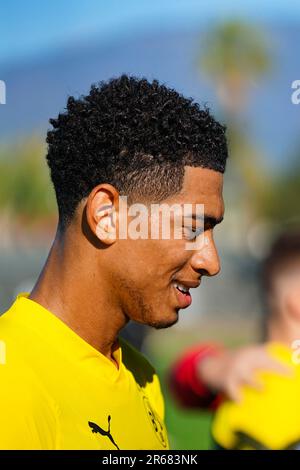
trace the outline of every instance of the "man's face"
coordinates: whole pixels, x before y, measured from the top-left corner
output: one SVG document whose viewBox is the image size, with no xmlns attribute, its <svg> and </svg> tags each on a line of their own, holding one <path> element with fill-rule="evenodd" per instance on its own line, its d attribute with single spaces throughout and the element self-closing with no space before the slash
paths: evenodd
<svg viewBox="0 0 300 470">
<path fill-rule="evenodd" d="M 154 239 L 150 236 L 146 239 L 136 239 L 116 240 L 114 252 L 113 272 L 114 284 L 117 288 L 123 312 L 132 320 L 158 328 L 164 328 L 172 325 L 177 322 L 179 310 L 188 306 L 191 302 L 191 295 L 188 289 L 200 285 L 202 275 L 214 276 L 220 271 L 219 259 L 213 238 L 213 227 L 222 220 L 224 212 L 224 205 L 222 195 L 223 177 L 221 173 L 212 170 L 195 167 L 185 167 L 184 181 L 181 192 L 162 202 L 169 205 L 178 204 L 182 207 L 186 204 L 192 204 L 192 214 L 196 215 L 196 204 L 204 204 L 204 221 L 191 218 L 186 219 L 185 224 L 181 224 L 182 237 L 176 239 L 171 231 L 170 239 Z M 204 228 L 199 245 L 195 242 L 195 249 L 185 249 L 192 233 L 186 227 L 186 221 L 195 230 L 202 226 Z M 149 220 L 151 215 L 149 210 Z"/>
<path fill-rule="evenodd" d="M 281 314 L 283 319 L 286 318 L 286 313 L 292 314 L 296 318 L 300 319 L 300 257 L 296 255 L 292 258 L 288 259 L 280 265 L 279 265 L 277 270 L 274 274 L 273 287 L 270 297 L 272 298 L 271 305 L 271 311 Z"/>
</svg>

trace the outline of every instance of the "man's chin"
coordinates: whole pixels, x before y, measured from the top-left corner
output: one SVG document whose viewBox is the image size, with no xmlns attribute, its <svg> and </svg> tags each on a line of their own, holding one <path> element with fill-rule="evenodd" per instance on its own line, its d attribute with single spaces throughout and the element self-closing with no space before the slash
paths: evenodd
<svg viewBox="0 0 300 470">
<path fill-rule="evenodd" d="M 154 327 L 156 329 L 165 329 L 170 327 L 174 325 L 178 322 L 178 312 L 175 314 L 177 315 L 172 317 L 174 318 L 166 319 L 160 319 L 153 321 L 147 325 Z"/>
</svg>

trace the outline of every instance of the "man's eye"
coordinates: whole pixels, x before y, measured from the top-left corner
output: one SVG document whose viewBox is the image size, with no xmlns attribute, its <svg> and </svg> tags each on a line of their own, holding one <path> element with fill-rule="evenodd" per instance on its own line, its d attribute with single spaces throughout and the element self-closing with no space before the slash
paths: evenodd
<svg viewBox="0 0 300 470">
<path fill-rule="evenodd" d="M 183 227 L 184 236 L 189 240 L 192 240 L 196 238 L 202 233 L 203 233 L 203 229 L 201 226 L 201 228 Z"/>
</svg>

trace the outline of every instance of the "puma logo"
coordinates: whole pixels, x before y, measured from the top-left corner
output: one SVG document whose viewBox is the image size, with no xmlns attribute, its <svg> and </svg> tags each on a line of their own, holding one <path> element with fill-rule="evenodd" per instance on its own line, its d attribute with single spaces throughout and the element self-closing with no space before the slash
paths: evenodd
<svg viewBox="0 0 300 470">
<path fill-rule="evenodd" d="M 103 429 L 98 425 L 97 424 L 90 421 L 87 422 L 92 430 L 92 433 L 98 433 L 102 436 L 110 438 L 109 439 L 112 443 L 117 449 L 118 450 L 120 450 L 118 446 L 114 440 L 111 434 L 110 429 L 110 425 L 111 417 L 109 414 L 108 419 L 108 430 L 106 431 Z"/>
</svg>

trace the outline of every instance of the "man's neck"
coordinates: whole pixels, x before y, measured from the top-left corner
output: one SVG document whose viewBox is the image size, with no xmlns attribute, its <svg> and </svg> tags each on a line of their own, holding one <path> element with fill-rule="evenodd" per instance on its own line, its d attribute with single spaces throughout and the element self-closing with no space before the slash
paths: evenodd
<svg viewBox="0 0 300 470">
<path fill-rule="evenodd" d="M 116 364 L 113 354 L 118 345 L 118 332 L 127 324 L 127 319 L 119 305 L 112 289 L 105 280 L 100 277 L 95 268 L 95 254 L 87 252 L 85 247 L 76 247 L 76 254 L 70 250 L 71 243 L 64 243 L 56 237 L 44 267 L 35 286 L 30 294 L 29 298 L 40 304 L 58 317 L 84 340 Z"/>
</svg>

